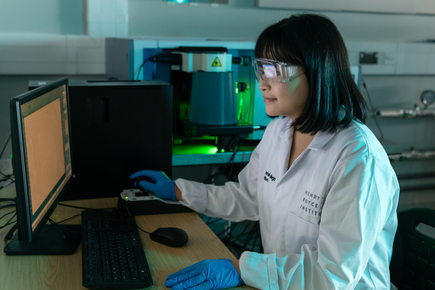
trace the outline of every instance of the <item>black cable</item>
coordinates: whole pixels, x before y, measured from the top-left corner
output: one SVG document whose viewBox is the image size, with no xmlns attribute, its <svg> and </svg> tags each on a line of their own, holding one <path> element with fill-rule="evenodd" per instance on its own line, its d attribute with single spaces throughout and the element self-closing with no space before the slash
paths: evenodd
<svg viewBox="0 0 435 290">
<path fill-rule="evenodd" d="M 126 201 L 126 209 L 128 214 L 132 220 L 132 221 L 136 226 L 137 228 L 143 232 L 148 233 L 146 234 L 150 234 L 151 233 L 144 230 L 138 226 L 135 219 L 131 213 L 130 212 L 128 208 L 128 205 L 129 201 Z"/>
<path fill-rule="evenodd" d="M 243 141 L 243 139 L 239 139 L 235 149 L 236 155 L 239 149 L 242 145 Z M 234 163 L 234 158 L 228 175 L 230 181 L 232 180 L 232 176 L 233 168 L 235 161 Z"/>
<path fill-rule="evenodd" d="M 215 220 L 210 220 L 212 219 L 210 216 L 209 218 L 206 222 L 207 225 L 209 225 L 213 224 L 222 220 L 223 219 L 217 218 L 213 219 Z"/>
<path fill-rule="evenodd" d="M 241 238 L 241 236 L 243 236 L 245 232 L 248 228 L 251 223 L 250 221 L 247 226 L 245 226 L 243 230 L 238 236 L 234 237 L 234 242 L 235 242 Z M 229 237 L 229 243 L 234 243 L 231 240 L 231 234 Z"/>
<path fill-rule="evenodd" d="M 11 139 L 11 135 L 10 134 L 0 154 L 0 158 L 1 158 L 9 141 Z"/>
<path fill-rule="evenodd" d="M 255 231 L 256 237 L 254 241 L 254 243 L 251 249 L 251 251 L 255 251 L 255 246 L 256 248 L 257 241 L 260 241 L 260 246 L 261 244 L 261 237 L 260 232 L 260 228 L 258 225 L 256 232 Z"/>
<path fill-rule="evenodd" d="M 17 222 L 16 220 L 14 221 L 11 220 L 15 217 L 16 217 L 16 211 L 15 214 L 11 217 L 7 223 L 2 226 L 0 226 L 0 230 L 1 229 L 7 226 Z"/>
<path fill-rule="evenodd" d="M 2 157 L 7 145 L 9 142 L 11 138 L 11 136 L 10 134 L 0 154 L 0 161 Z M 8 179 L 9 179 L 13 181 L 10 177 L 14 175 L 7 175 L 3 173 L 0 170 L 0 174 L 4 176 Z"/>
<path fill-rule="evenodd" d="M 15 181 L 10 177 L 9 177 L 5 180 L 10 180 L 12 181 L 8 184 L 4 186 L 0 186 L 0 190 L 2 190 L 2 189 L 7 187 L 15 183 Z M 2 182 L 1 180 L 0 182 Z"/>
<path fill-rule="evenodd" d="M 253 233 L 254 235 L 254 231 L 255 230 L 251 229 L 250 234 L 245 241 L 245 244 L 243 246 L 244 249 L 246 249 L 249 243 L 252 238 Z M 256 229 L 259 224 L 258 223 L 254 225 L 255 229 L 256 231 Z"/>
<path fill-rule="evenodd" d="M 116 208 L 89 208 L 76 206 L 60 203 L 58 203 L 58 205 L 68 207 L 79 209 L 88 210 L 116 210 Z"/>
<path fill-rule="evenodd" d="M 133 80 L 136 80 L 136 74 L 139 78 L 140 72 L 146 63 L 147 62 L 153 59 L 154 58 L 155 60 L 155 56 L 153 56 L 143 61 L 142 63 L 136 70 L 133 77 Z"/>
<path fill-rule="evenodd" d="M 215 235 L 218 237 L 224 233 L 230 231 L 231 231 L 239 224 L 235 222 L 229 227 L 230 228 L 225 229 L 221 232 L 218 234 Z"/>
<path fill-rule="evenodd" d="M 56 222 L 54 223 L 60 224 L 72 219 L 76 217 L 82 216 L 80 215 L 82 214 L 78 214 L 73 216 L 58 222 Z M 52 221 L 51 219 L 50 222 Z"/>
<path fill-rule="evenodd" d="M 231 172 L 232 174 L 232 167 L 234 163 L 234 159 L 238 151 L 238 147 L 236 144 L 236 147 L 229 161 L 225 167 L 219 174 L 216 178 L 213 178 L 213 181 L 218 180 L 224 173 L 231 164 Z M 231 174 L 228 175 L 228 176 L 229 181 L 230 179 L 231 181 Z"/>
<path fill-rule="evenodd" d="M 6 216 L 12 214 L 16 212 L 16 210 L 15 210 L 13 211 L 12 211 L 8 213 L 7 213 L 0 217 L 0 220 L 4 218 Z"/>
<path fill-rule="evenodd" d="M 255 246 L 258 239 L 260 245 L 261 243 L 261 228 L 259 222 L 258 223 L 256 234 L 256 238 L 257 237 L 255 241 L 254 246 Z"/>
<path fill-rule="evenodd" d="M 12 239 L 13 235 L 13 234 L 18 227 L 19 227 L 19 223 L 15 223 L 14 225 L 8 232 L 4 238 L 4 242 L 6 243 L 8 241 Z"/>
<path fill-rule="evenodd" d="M 4 208 L 11 207 L 15 207 L 16 206 L 15 202 L 14 204 L 8 204 L 0 206 L 0 210 Z"/>
<path fill-rule="evenodd" d="M 11 201 L 16 202 L 16 198 L 0 198 L 0 202 L 3 201 Z"/>
<path fill-rule="evenodd" d="M 371 110 L 374 114 L 375 121 L 378 129 L 381 135 L 381 140 L 384 139 L 384 136 L 379 124 L 378 121 L 376 112 L 374 110 L 371 99 L 370 95 L 367 88 L 364 80 L 362 79 L 363 86 L 365 89 L 369 102 L 371 109 Z"/>
<path fill-rule="evenodd" d="M 67 227 L 66 226 L 68 225 L 61 225 L 57 222 L 56 222 L 51 219 L 47 220 L 53 225 L 57 226 L 61 228 L 66 231 L 76 234 L 81 234 L 81 231 L 75 231 L 71 230 Z M 69 217 L 67 220 L 70 219 Z"/>
<path fill-rule="evenodd" d="M 63 206 L 68 207 L 86 210 L 104 210 L 102 211 L 109 210 L 117 210 L 117 208 L 90 208 L 75 206 L 59 203 L 59 205 Z M 138 226 L 134 218 L 131 214 L 128 208 L 128 200 L 126 203 L 126 208 L 127 212 L 135 225 L 138 229 L 146 233 L 151 234 Z M 57 223 L 57 224 L 64 222 L 77 216 L 79 216 L 82 214 L 79 214 Z M 50 219 L 48 220 L 52 223 L 56 223 Z"/>
<path fill-rule="evenodd" d="M 208 177 L 204 182 L 204 183 L 213 182 L 213 184 L 215 180 L 217 180 L 223 175 L 230 165 L 232 165 L 233 165 L 235 157 L 243 141 L 244 140 L 239 138 L 236 145 L 232 155 L 229 161 L 222 170 Z M 232 174 L 232 166 L 231 167 L 231 171 L 228 173 Z M 229 174 L 228 179 L 231 180 L 231 175 L 230 176 Z"/>
</svg>

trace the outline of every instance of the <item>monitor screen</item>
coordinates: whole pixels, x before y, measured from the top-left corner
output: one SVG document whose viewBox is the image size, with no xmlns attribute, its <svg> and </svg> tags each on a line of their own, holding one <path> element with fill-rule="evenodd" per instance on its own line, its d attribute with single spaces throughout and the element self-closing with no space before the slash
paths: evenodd
<svg viewBox="0 0 435 290">
<path fill-rule="evenodd" d="M 10 103 L 13 164 L 16 186 L 17 202 L 18 232 L 5 248 L 6 254 L 61 254 L 73 250 L 64 248 L 70 246 L 68 239 L 80 240 L 80 226 L 73 227 L 72 231 L 58 225 L 45 225 L 56 207 L 72 177 L 72 171 L 70 138 L 68 80 L 64 78 L 47 85 L 13 98 Z M 65 237 L 65 231 L 70 233 L 77 238 Z"/>
</svg>

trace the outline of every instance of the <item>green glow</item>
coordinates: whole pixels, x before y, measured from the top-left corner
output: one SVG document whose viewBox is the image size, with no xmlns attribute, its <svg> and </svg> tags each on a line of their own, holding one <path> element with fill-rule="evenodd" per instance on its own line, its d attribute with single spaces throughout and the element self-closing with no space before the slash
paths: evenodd
<svg viewBox="0 0 435 290">
<path fill-rule="evenodd" d="M 226 151 L 223 149 L 221 149 L 221 153 L 224 153 Z"/>
<path fill-rule="evenodd" d="M 236 86 L 235 87 L 236 89 L 235 90 L 237 95 L 239 93 L 238 86 L 238 82 L 235 83 Z"/>
<path fill-rule="evenodd" d="M 238 120 L 242 119 L 241 118 L 242 110 L 243 102 L 243 98 L 241 98 L 240 101 L 239 105 Z"/>
<path fill-rule="evenodd" d="M 216 154 L 218 150 L 217 146 L 213 145 L 201 144 L 184 144 L 182 145 L 174 145 L 172 149 L 172 154 L 175 155 L 180 155 L 201 154 L 206 154 L 210 155 L 212 154 Z"/>
</svg>

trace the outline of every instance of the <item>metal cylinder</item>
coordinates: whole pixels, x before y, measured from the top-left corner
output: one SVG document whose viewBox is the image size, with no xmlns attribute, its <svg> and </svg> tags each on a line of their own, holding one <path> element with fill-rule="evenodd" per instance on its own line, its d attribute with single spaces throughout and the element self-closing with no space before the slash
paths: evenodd
<svg viewBox="0 0 435 290">
<path fill-rule="evenodd" d="M 233 72 L 209 72 L 197 71 L 193 73 L 190 106 L 189 121 L 193 123 L 207 125 L 232 125 L 237 123 L 237 98 L 235 90 L 235 76 Z"/>
</svg>

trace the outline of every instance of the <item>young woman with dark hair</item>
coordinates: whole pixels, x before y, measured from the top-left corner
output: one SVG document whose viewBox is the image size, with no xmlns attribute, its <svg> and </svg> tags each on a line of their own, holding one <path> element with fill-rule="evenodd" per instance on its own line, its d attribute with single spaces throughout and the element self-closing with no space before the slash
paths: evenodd
<svg viewBox="0 0 435 290">
<path fill-rule="evenodd" d="M 284 19 L 264 30 L 258 38 L 255 49 L 255 57 L 274 60 L 298 67 L 300 72 L 304 74 L 309 84 L 307 103 L 300 115 L 292 124 L 303 133 L 315 134 L 319 131 L 328 132 L 335 132 L 340 128 L 347 127 L 353 119 L 365 122 L 365 102 L 352 77 L 348 60 L 347 50 L 339 32 L 335 25 L 323 16 L 310 14 L 303 14 Z M 341 115 L 341 109 L 344 109 L 344 116 Z"/>
<path fill-rule="evenodd" d="M 149 176 L 154 182 L 140 181 L 141 186 L 153 191 L 161 197 L 179 201 L 200 213 L 233 221 L 259 220 L 264 253 L 243 252 L 239 260 L 205 260 L 168 276 L 166 285 L 175 289 L 221 289 L 245 284 L 262 289 L 390 289 L 389 266 L 397 223 L 396 211 L 399 194 L 398 182 L 385 151 L 373 133 L 363 124 L 365 117 L 365 103 L 351 76 L 346 47 L 336 26 L 325 16 L 314 14 L 298 14 L 282 20 L 264 30 L 258 38 L 253 65 L 269 116 L 276 117 L 267 127 L 261 141 L 252 154 L 249 162 L 238 176 L 239 182 L 227 182 L 223 187 L 178 179 L 174 183 L 161 172 L 146 170 L 135 173 L 130 177 Z"/>
</svg>

